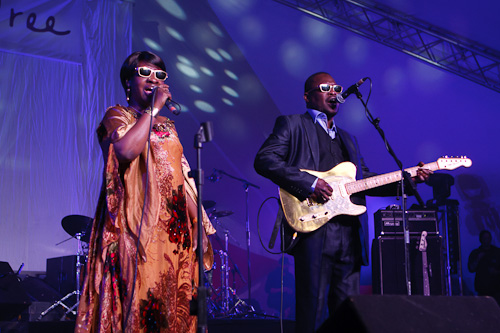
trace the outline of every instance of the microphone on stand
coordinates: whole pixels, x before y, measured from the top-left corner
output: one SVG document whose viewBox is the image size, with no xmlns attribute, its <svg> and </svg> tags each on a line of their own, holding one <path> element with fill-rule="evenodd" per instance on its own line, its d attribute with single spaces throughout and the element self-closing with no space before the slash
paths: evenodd
<svg viewBox="0 0 500 333">
<path fill-rule="evenodd" d="M 359 80 L 359 81 L 352 85 L 346 90 L 341 94 L 337 94 L 336 98 L 339 103 L 345 103 L 345 99 L 350 95 L 358 90 L 358 87 L 364 83 L 368 78 L 369 77 L 366 77 Z"/>
</svg>

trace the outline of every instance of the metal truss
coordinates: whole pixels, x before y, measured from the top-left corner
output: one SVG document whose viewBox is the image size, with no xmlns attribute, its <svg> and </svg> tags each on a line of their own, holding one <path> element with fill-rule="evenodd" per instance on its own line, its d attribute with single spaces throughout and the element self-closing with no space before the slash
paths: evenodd
<svg viewBox="0 0 500 333">
<path fill-rule="evenodd" d="M 344 0 L 273 0 L 279 3 L 289 6 L 328 23 L 341 27 L 400 51 L 440 68 L 475 82 L 500 93 L 500 52 L 458 36 L 412 17 L 384 6 L 364 3 L 359 1 Z"/>
</svg>

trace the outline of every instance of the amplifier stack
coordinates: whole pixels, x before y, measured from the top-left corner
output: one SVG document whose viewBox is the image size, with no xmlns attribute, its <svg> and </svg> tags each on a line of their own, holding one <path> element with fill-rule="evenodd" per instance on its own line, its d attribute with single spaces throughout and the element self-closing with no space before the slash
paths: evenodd
<svg viewBox="0 0 500 333">
<path fill-rule="evenodd" d="M 375 236 L 403 236 L 403 210 L 379 210 L 374 214 L 375 220 Z M 429 234 L 438 234 L 439 232 L 437 224 L 436 211 L 434 210 L 411 210 L 407 212 L 407 220 L 410 234 L 416 234 L 420 235 L 424 230 Z"/>
<path fill-rule="evenodd" d="M 441 240 L 435 210 L 411 210 L 406 213 L 408 227 L 410 235 L 409 260 L 412 295 L 420 295 L 429 294 L 430 288 L 430 295 L 444 295 L 444 270 L 442 256 Z M 372 245 L 372 285 L 374 294 L 398 294 L 403 295 L 407 294 L 406 285 L 405 260 L 405 248 L 403 224 L 403 211 L 399 209 L 387 209 L 378 211 L 374 214 L 375 228 L 375 238 Z"/>
</svg>

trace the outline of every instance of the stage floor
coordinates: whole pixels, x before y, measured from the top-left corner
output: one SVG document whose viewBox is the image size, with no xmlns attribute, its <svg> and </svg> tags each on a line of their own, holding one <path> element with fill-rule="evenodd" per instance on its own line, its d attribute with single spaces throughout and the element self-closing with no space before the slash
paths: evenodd
<svg viewBox="0 0 500 333">
<path fill-rule="evenodd" d="M 235 318 L 233 319 L 210 319 L 208 322 L 208 329 L 209 333 L 252 333 L 256 332 L 263 333 L 273 333 L 280 332 L 280 323 L 279 319 L 245 319 Z M 16 322 L 0 322 L 0 333 L 52 333 L 56 332 L 61 333 L 70 333 L 74 332 L 74 321 L 23 322 L 20 321 Z M 294 321 L 288 320 L 283 320 L 283 332 L 288 333 L 293 333 L 295 328 Z"/>
</svg>

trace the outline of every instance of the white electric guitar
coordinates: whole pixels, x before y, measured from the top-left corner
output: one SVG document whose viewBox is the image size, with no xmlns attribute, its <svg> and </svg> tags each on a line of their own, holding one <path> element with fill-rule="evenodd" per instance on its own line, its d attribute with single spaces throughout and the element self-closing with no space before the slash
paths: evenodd
<svg viewBox="0 0 500 333">
<path fill-rule="evenodd" d="M 333 189 L 333 193 L 327 202 L 322 204 L 309 199 L 299 201 L 295 196 L 280 188 L 280 197 L 283 210 L 286 218 L 291 227 L 296 231 L 305 233 L 313 231 L 319 228 L 337 215 L 360 215 L 366 212 L 366 207 L 354 204 L 350 201 L 350 196 L 355 193 L 381 186 L 401 180 L 401 172 L 397 171 L 355 181 L 356 167 L 352 162 L 342 162 L 330 170 L 325 172 L 321 172 L 309 170 L 303 170 L 317 177 L 325 180 Z M 422 168 L 432 170 L 452 170 L 462 166 L 466 167 L 470 167 L 472 163 L 470 159 L 463 157 L 457 158 L 444 156 L 436 161 L 423 165 L 405 169 L 412 177 L 416 176 L 418 168 Z"/>
</svg>

